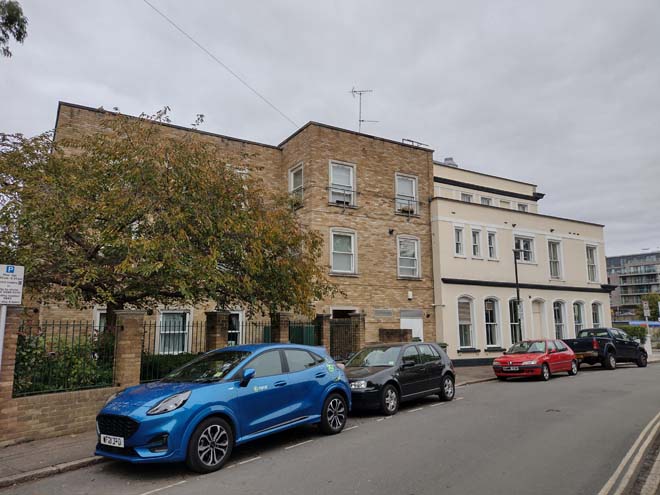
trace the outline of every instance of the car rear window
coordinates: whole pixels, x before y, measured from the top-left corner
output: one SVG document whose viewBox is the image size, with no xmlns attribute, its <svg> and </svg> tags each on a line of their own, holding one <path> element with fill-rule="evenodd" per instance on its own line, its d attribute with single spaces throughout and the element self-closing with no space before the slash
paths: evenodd
<svg viewBox="0 0 660 495">
<path fill-rule="evenodd" d="M 607 330 L 603 329 L 584 329 L 586 330 L 581 330 L 578 334 L 578 338 L 593 337 L 609 337 L 609 334 Z"/>
</svg>

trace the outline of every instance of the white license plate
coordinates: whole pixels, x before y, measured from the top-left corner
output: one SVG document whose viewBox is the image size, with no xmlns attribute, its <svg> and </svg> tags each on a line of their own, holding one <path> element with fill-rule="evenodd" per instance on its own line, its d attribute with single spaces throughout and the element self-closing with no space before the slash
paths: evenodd
<svg viewBox="0 0 660 495">
<path fill-rule="evenodd" d="M 503 370 L 506 371 L 519 371 L 519 367 L 515 366 L 510 366 L 508 367 L 503 367 Z"/>
<path fill-rule="evenodd" d="M 109 435 L 101 434 L 100 439 L 100 443 L 104 445 L 123 448 L 124 446 L 124 437 L 118 437 Z"/>
</svg>

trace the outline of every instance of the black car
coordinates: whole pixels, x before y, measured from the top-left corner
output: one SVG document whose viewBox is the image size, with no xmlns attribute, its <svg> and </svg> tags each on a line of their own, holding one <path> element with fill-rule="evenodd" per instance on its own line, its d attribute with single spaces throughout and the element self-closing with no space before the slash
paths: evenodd
<svg viewBox="0 0 660 495">
<path fill-rule="evenodd" d="M 580 363 L 586 363 L 591 365 L 600 363 L 607 369 L 615 369 L 617 363 L 628 362 L 636 363 L 640 367 L 646 367 L 648 359 L 647 353 L 643 346 L 622 330 L 615 328 L 600 328 L 581 329 L 575 339 L 562 339 L 573 350 Z"/>
<path fill-rule="evenodd" d="M 455 397 L 455 374 L 452 362 L 441 348 L 435 343 L 414 342 L 410 343 L 380 344 L 366 347 L 351 357 L 345 365 L 345 371 L 350 383 L 354 408 L 371 409 L 379 409 L 385 415 L 394 415 L 398 410 L 400 402 L 435 394 L 438 394 L 441 400 L 450 401 Z"/>
</svg>

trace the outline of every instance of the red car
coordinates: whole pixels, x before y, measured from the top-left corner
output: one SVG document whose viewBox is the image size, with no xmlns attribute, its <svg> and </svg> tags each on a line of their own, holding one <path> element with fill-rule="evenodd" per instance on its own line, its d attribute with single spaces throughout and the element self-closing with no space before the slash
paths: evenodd
<svg viewBox="0 0 660 495">
<path fill-rule="evenodd" d="M 524 340 L 514 345 L 501 356 L 495 359 L 493 363 L 493 368 L 498 379 L 505 380 L 509 377 L 523 377 L 536 376 L 545 381 L 549 380 L 553 373 L 566 372 L 570 375 L 576 375 L 578 371 L 578 364 L 574 352 L 562 340 Z"/>
</svg>

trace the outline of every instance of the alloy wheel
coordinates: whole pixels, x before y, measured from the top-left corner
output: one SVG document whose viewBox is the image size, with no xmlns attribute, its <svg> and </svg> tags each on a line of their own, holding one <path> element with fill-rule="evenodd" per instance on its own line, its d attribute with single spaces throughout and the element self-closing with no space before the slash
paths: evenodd
<svg viewBox="0 0 660 495">
<path fill-rule="evenodd" d="M 333 430 L 337 430 L 342 427 L 346 419 L 346 414 L 345 407 L 343 401 L 339 398 L 335 396 L 328 404 L 326 412 L 326 415 L 328 423 Z"/>
<path fill-rule="evenodd" d="M 454 384 L 451 378 L 447 377 L 444 378 L 443 385 L 444 395 L 446 399 L 450 400 L 453 398 L 455 390 L 454 385 Z"/>
<path fill-rule="evenodd" d="M 547 365 L 543 365 L 542 371 L 543 375 L 543 379 L 547 381 L 550 377 L 550 371 L 548 366 Z"/>
<path fill-rule="evenodd" d="M 578 371 L 577 363 L 574 361 L 572 361 L 571 366 L 571 374 L 576 375 Z"/>
<path fill-rule="evenodd" d="M 396 409 L 398 404 L 398 400 L 396 392 L 393 388 L 389 388 L 385 395 L 385 401 L 386 409 L 390 412 L 394 412 Z"/>
<path fill-rule="evenodd" d="M 216 424 L 212 424 L 205 429 L 200 436 L 198 441 L 197 450 L 199 458 L 206 466 L 212 467 L 217 465 L 222 462 L 227 452 L 229 443 L 229 437 L 225 429 L 221 426 Z"/>
</svg>

